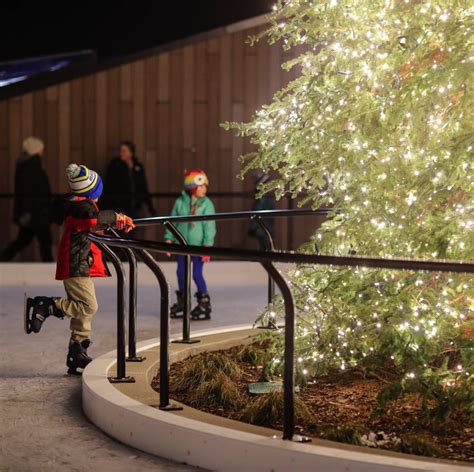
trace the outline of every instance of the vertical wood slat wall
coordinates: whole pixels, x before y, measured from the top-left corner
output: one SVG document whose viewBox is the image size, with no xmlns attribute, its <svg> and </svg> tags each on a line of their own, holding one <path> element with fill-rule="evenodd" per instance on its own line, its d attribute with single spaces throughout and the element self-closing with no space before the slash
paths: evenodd
<svg viewBox="0 0 474 472">
<path fill-rule="evenodd" d="M 251 48 L 245 41 L 248 36 L 257 32 L 259 27 L 201 41 L 188 46 L 13 99 L 0 102 L 0 192 L 13 192 L 15 161 L 21 149 L 22 140 L 32 134 L 43 139 L 46 145 L 44 165 L 49 176 L 53 192 L 66 192 L 65 166 L 72 162 L 83 163 L 103 174 L 108 162 L 116 153 L 122 139 L 136 142 L 138 156 L 145 165 L 151 192 L 177 192 L 182 188 L 183 168 L 204 168 L 209 175 L 211 191 L 252 191 L 251 178 L 243 182 L 235 177 L 241 168 L 237 157 L 251 149 L 250 143 L 219 127 L 223 121 L 244 121 L 249 119 L 261 105 L 270 101 L 273 94 L 296 75 L 281 70 L 280 64 L 300 51 L 283 52 L 280 45 L 269 46 L 264 40 Z M 256 243 L 246 236 L 246 223 L 228 222 L 219 225 L 217 244 L 225 246 L 256 247 Z M 0 218 L 3 223 L 0 235 L 0 248 L 16 235 L 17 227 L 11 223 L 12 201 L 0 199 Z M 215 202 L 217 211 L 247 210 L 251 207 L 252 199 L 217 198 Z M 287 242 L 286 221 L 277 223 L 278 246 L 284 248 Z M 301 242 L 317 223 L 306 220 L 310 228 L 297 224 L 295 239 Z M 39 260 L 37 247 L 34 243 L 15 260 Z M 173 202 L 169 199 L 154 199 L 158 214 L 168 214 Z M 161 238 L 161 229 L 149 228 L 142 231 L 141 237 Z M 58 244 L 59 228 L 53 224 L 54 244 Z"/>
</svg>

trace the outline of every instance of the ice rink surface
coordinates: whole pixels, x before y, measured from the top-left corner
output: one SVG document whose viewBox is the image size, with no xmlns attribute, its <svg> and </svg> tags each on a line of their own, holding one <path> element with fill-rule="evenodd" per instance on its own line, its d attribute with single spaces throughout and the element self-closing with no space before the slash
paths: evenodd
<svg viewBox="0 0 474 472">
<path fill-rule="evenodd" d="M 69 336 L 68 321 L 51 318 L 47 319 L 40 333 L 27 335 L 23 330 L 23 304 L 24 292 L 31 296 L 41 295 L 64 296 L 61 282 L 54 281 L 54 264 L 0 264 L 0 471 L 82 471 L 94 469 L 100 471 L 179 471 L 198 470 L 191 467 L 159 459 L 122 445 L 111 439 L 87 421 L 82 412 L 80 378 L 67 376 L 65 363 Z M 266 304 L 266 274 L 258 264 L 222 262 L 213 261 L 206 267 L 205 272 L 212 300 L 212 320 L 192 322 L 191 330 L 206 329 L 253 322 Z M 93 343 L 88 352 L 94 357 L 114 349 L 116 344 L 116 277 L 96 282 L 99 311 L 93 321 Z M 137 341 L 159 336 L 159 289 L 150 272 L 140 264 L 139 273 Z M 172 303 L 175 298 L 175 263 L 162 264 L 172 291 Z M 171 334 L 181 333 L 181 320 L 171 320 Z"/>
</svg>

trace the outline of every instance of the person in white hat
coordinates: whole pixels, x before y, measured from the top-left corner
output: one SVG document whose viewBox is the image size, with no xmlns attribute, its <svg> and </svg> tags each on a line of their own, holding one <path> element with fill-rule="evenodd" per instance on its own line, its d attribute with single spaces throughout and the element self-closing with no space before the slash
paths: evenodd
<svg viewBox="0 0 474 472">
<path fill-rule="evenodd" d="M 50 226 L 50 220 L 48 212 L 51 201 L 51 190 L 48 177 L 42 166 L 42 158 L 45 146 L 42 140 L 31 135 L 23 141 L 22 148 L 23 152 L 16 162 L 15 179 L 15 185 L 14 190 L 15 194 L 13 218 L 14 223 L 18 225 L 19 229 L 17 237 L 0 254 L 0 262 L 10 261 L 36 238 L 39 244 L 41 260 L 45 262 L 52 262 L 53 258 L 51 249 L 52 241 Z"/>
</svg>

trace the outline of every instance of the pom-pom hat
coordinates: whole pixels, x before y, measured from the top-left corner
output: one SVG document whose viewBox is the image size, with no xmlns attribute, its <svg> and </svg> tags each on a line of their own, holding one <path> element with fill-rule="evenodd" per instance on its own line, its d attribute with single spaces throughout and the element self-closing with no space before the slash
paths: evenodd
<svg viewBox="0 0 474 472">
<path fill-rule="evenodd" d="M 194 194 L 197 188 L 198 187 L 204 185 L 208 186 L 209 184 L 208 178 L 203 170 L 198 170 L 194 169 L 192 170 L 186 170 L 185 173 L 184 184 L 184 188 L 188 193 Z"/>
<path fill-rule="evenodd" d="M 101 177 L 94 171 L 83 165 L 78 165 L 74 163 L 67 166 L 66 172 L 71 193 L 76 196 L 92 198 L 94 200 L 100 198 L 103 190 L 103 185 Z"/>
</svg>

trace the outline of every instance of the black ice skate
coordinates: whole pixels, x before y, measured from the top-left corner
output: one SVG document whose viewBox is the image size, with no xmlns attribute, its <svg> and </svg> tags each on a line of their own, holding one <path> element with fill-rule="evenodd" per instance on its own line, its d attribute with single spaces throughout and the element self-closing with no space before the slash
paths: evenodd
<svg viewBox="0 0 474 472">
<path fill-rule="evenodd" d="M 176 291 L 177 298 L 177 302 L 171 307 L 170 312 L 170 316 L 171 318 L 175 318 L 182 317 L 182 314 L 184 310 L 184 296 L 182 292 L 180 291 Z M 181 313 L 181 315 L 178 314 Z"/>
<path fill-rule="evenodd" d="M 91 343 L 89 339 L 85 340 L 80 343 L 70 338 L 69 346 L 69 350 L 67 356 L 67 362 L 66 362 L 68 369 L 67 373 L 70 375 L 82 375 L 82 372 L 85 368 L 92 360 L 87 353 L 87 349 Z M 81 371 L 77 370 L 81 368 Z"/>
<path fill-rule="evenodd" d="M 210 297 L 208 293 L 202 293 L 198 292 L 195 294 L 198 304 L 191 312 L 191 316 L 192 320 L 208 320 L 212 317 L 210 316 L 211 312 L 211 308 Z"/>
<path fill-rule="evenodd" d="M 54 299 L 49 297 L 42 297 L 28 298 L 25 294 L 24 317 L 24 327 L 27 334 L 30 334 L 31 332 L 38 333 L 40 330 L 44 321 L 51 315 L 61 319 L 65 317 L 60 309 L 56 307 Z"/>
</svg>

